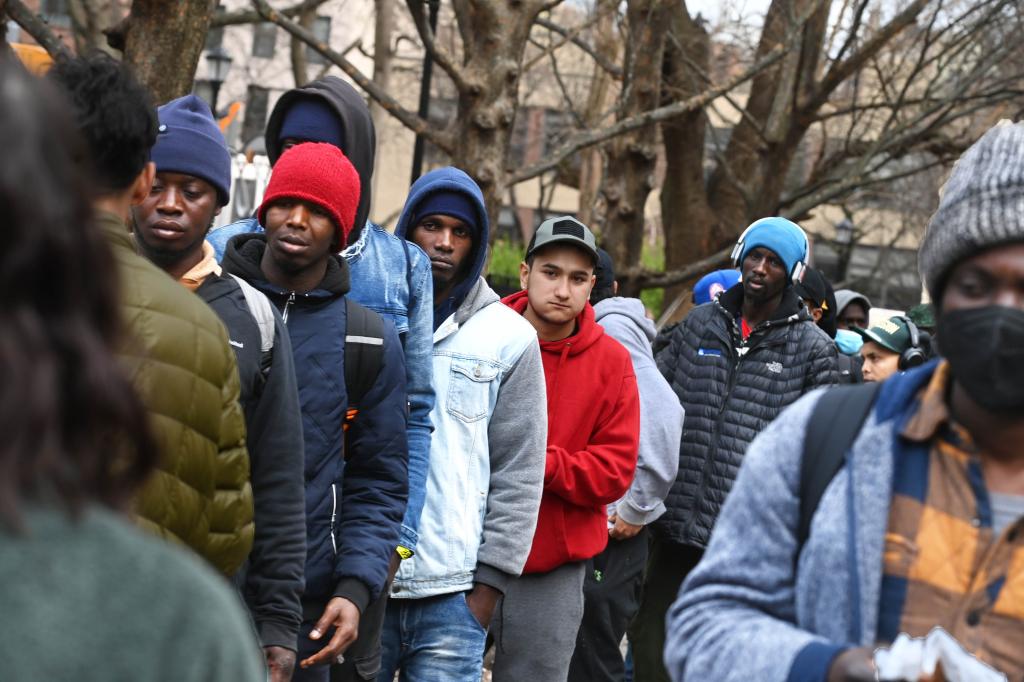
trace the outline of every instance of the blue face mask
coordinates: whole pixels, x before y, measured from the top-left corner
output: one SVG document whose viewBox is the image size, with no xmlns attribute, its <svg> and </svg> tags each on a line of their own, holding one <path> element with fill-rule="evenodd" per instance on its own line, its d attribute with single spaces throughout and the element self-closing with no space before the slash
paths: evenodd
<svg viewBox="0 0 1024 682">
<path fill-rule="evenodd" d="M 858 333 L 843 329 L 838 329 L 836 335 L 835 342 L 840 352 L 845 355 L 851 356 L 857 354 L 863 345 L 863 339 Z"/>
</svg>

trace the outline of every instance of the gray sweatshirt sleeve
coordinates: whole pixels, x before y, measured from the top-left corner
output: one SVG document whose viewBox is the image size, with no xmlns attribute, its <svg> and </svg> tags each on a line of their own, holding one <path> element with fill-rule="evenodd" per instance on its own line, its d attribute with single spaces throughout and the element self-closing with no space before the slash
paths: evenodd
<svg viewBox="0 0 1024 682">
<path fill-rule="evenodd" d="M 795 537 L 799 511 L 799 479 L 804 437 L 809 419 L 820 393 L 815 393 L 792 404 L 751 443 L 733 488 L 723 507 L 704 557 L 687 578 L 667 618 L 665 662 L 671 678 L 677 682 L 700 680 L 735 682 L 751 680 L 820 680 L 831 656 L 842 647 L 794 626 L 796 615 Z"/>
<path fill-rule="evenodd" d="M 679 462 L 679 453 L 683 424 L 684 411 L 677 397 L 650 359 L 647 366 L 636 372 L 640 403 L 640 434 L 638 463 L 633 482 L 624 497 L 614 506 L 618 516 L 628 523 L 635 525 L 645 525 L 651 523 L 665 512 L 664 501 L 676 478 Z"/>
<path fill-rule="evenodd" d="M 491 466 L 487 510 L 483 523 L 483 538 L 479 551 L 475 580 L 503 591 L 507 581 L 521 573 L 531 549 L 543 488 L 547 438 L 547 414 L 545 381 L 538 343 L 532 341 L 509 372 L 504 376 L 488 428 Z"/>
<path fill-rule="evenodd" d="M 635 525 L 648 525 L 665 512 L 664 500 L 677 476 L 684 412 L 678 398 L 655 364 L 651 347 L 645 336 L 630 327 L 635 324 L 626 316 L 613 314 L 602 317 L 600 323 L 608 334 L 626 347 L 630 354 L 636 375 L 640 402 L 640 431 L 638 461 L 633 481 L 624 497 L 609 507 L 609 514 L 613 511 L 626 522 Z"/>
</svg>

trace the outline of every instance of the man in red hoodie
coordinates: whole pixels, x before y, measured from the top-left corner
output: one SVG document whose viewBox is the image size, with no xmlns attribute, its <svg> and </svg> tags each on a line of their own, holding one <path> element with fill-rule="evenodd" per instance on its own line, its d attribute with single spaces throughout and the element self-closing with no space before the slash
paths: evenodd
<svg viewBox="0 0 1024 682">
<path fill-rule="evenodd" d="M 498 647 L 493 670 L 494 682 L 530 680 L 546 682 L 566 680 L 583 612 L 583 586 L 586 561 L 606 549 L 608 537 L 606 505 L 621 498 L 633 479 L 638 453 L 639 425 L 639 399 L 634 371 L 628 351 L 598 326 L 589 301 L 598 254 L 594 236 L 586 226 L 570 217 L 558 217 L 542 222 L 531 241 L 519 277 L 524 290 L 503 300 L 538 330 L 547 389 L 548 437 L 543 495 L 533 543 L 522 577 L 508 586 L 492 625 Z"/>
</svg>

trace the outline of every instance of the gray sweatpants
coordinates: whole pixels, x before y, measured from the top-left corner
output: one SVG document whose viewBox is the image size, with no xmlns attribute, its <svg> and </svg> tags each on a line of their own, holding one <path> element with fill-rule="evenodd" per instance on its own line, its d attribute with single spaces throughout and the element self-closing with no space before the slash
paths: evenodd
<svg viewBox="0 0 1024 682">
<path fill-rule="evenodd" d="M 567 676 L 583 614 L 583 590 L 586 562 L 577 562 L 562 566 L 547 573 L 525 575 L 511 582 L 499 604 L 491 625 L 495 640 L 496 652 L 493 670 L 493 682 L 564 682 Z"/>
</svg>

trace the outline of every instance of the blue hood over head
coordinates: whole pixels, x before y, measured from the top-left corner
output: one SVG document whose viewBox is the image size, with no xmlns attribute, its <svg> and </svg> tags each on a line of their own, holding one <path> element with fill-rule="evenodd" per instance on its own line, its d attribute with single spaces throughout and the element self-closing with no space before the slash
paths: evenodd
<svg viewBox="0 0 1024 682">
<path fill-rule="evenodd" d="M 457 192 L 465 195 L 476 209 L 477 217 L 474 233 L 473 249 L 469 257 L 470 264 L 463 277 L 455 286 L 450 297 L 434 308 L 434 330 L 458 309 L 483 272 L 486 261 L 489 238 L 489 223 L 482 193 L 475 181 L 463 171 L 454 167 L 444 167 L 430 172 L 420 177 L 412 186 L 395 230 L 395 235 L 408 240 L 409 233 L 414 228 L 419 206 L 429 197 L 437 192 Z"/>
</svg>

